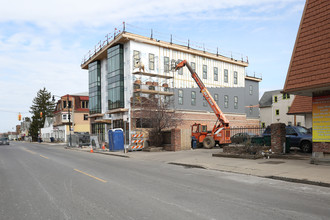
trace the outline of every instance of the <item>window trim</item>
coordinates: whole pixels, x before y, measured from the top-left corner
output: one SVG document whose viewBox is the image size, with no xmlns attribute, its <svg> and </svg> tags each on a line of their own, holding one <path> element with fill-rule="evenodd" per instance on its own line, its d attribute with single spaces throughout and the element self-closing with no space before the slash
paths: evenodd
<svg viewBox="0 0 330 220">
<path fill-rule="evenodd" d="M 183 105 L 183 91 L 184 90 L 180 89 L 178 91 L 178 103 L 179 105 Z"/>
<path fill-rule="evenodd" d="M 234 84 L 237 85 L 238 83 L 238 72 L 236 71 L 234 71 Z"/>
<path fill-rule="evenodd" d="M 275 109 L 275 115 L 278 116 L 279 116 L 280 112 L 280 110 L 279 109 Z"/>
<path fill-rule="evenodd" d="M 168 73 L 170 70 L 170 61 L 169 57 L 165 56 L 164 57 L 164 73 Z"/>
<path fill-rule="evenodd" d="M 191 105 L 196 106 L 196 92 L 195 91 L 191 91 Z"/>
<path fill-rule="evenodd" d="M 203 64 L 203 79 L 207 79 L 207 65 Z"/>
<path fill-rule="evenodd" d="M 224 108 L 228 108 L 229 106 L 229 96 L 228 95 L 224 95 Z"/>
<path fill-rule="evenodd" d="M 149 70 L 154 70 L 155 68 L 155 55 L 151 53 L 149 53 Z"/>
<path fill-rule="evenodd" d="M 228 69 L 224 69 L 224 83 L 228 83 Z"/>
<path fill-rule="evenodd" d="M 238 109 L 238 96 L 234 96 L 234 109 Z"/>
<path fill-rule="evenodd" d="M 214 81 L 219 81 L 218 67 L 214 67 L 213 70 L 214 68 Z"/>
</svg>

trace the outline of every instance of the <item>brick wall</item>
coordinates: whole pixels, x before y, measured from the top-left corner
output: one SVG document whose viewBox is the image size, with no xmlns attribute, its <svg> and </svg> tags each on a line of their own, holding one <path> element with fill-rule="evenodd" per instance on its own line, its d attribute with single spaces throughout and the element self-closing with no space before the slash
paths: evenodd
<svg viewBox="0 0 330 220">
<path fill-rule="evenodd" d="M 283 123 L 273 123 L 275 124 L 271 124 L 271 148 L 274 153 L 278 153 L 278 154 L 283 152 L 283 145 L 286 141 L 286 128 L 285 130 L 286 125 Z"/>
<path fill-rule="evenodd" d="M 181 122 L 178 128 L 187 129 L 191 129 L 191 125 L 195 123 L 207 124 L 208 128 L 208 130 L 212 130 L 213 127 L 217 119 L 214 113 L 213 112 L 207 113 L 208 112 L 202 113 L 203 112 L 198 113 L 192 112 L 177 112 L 177 117 L 180 118 Z M 246 115 L 242 114 L 243 115 L 235 114 L 225 114 L 230 123 L 230 127 L 255 127 L 259 126 L 259 119 L 248 119 L 247 120 Z"/>
<path fill-rule="evenodd" d="M 181 149 L 181 129 L 176 128 L 171 130 L 171 146 L 170 150 L 173 151 L 180 151 Z"/>
<path fill-rule="evenodd" d="M 330 153 L 330 143 L 328 142 L 313 142 L 313 152 L 319 152 Z"/>
</svg>

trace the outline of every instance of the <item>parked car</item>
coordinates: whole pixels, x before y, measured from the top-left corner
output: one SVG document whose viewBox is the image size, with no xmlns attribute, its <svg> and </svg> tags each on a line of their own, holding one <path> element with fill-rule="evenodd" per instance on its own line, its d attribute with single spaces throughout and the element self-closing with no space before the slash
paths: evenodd
<svg viewBox="0 0 330 220">
<path fill-rule="evenodd" d="M 247 132 L 242 132 L 244 133 L 238 133 L 232 136 L 231 138 L 231 142 L 235 144 L 238 144 L 246 142 L 246 141 L 251 139 L 253 137 L 258 136 L 255 134 Z"/>
<path fill-rule="evenodd" d="M 1 138 L 0 139 L 0 145 L 9 145 L 9 142 L 8 138 L 3 137 Z"/>
<path fill-rule="evenodd" d="M 299 147 L 303 152 L 308 153 L 312 151 L 312 135 L 305 127 L 297 126 L 286 126 L 286 137 L 290 147 Z M 269 125 L 264 132 L 262 137 L 266 137 L 271 135 L 271 130 Z"/>
</svg>

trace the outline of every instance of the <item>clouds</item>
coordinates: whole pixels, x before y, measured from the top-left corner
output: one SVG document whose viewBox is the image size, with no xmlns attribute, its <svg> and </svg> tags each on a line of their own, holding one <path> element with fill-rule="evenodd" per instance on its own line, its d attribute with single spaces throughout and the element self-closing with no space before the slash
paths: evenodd
<svg viewBox="0 0 330 220">
<path fill-rule="evenodd" d="M 305 0 L 207 0 L 178 0 L 156 1 L 145 0 L 135 1 L 123 0 L 119 1 L 109 0 L 58 0 L 54 1 L 34 0 L 10 0 L 0 8 L 0 75 L 1 79 L 0 84 L 1 103 L 0 108 L 0 132 L 5 132 L 12 129 L 18 123 L 17 118 L 18 112 L 28 112 L 33 100 L 39 89 L 44 87 L 55 95 L 64 95 L 70 93 L 86 92 L 88 88 L 88 72 L 80 68 L 82 58 L 99 40 L 103 40 L 104 36 L 124 21 L 137 26 L 135 30 L 150 34 L 150 28 L 154 28 L 155 33 L 168 35 L 173 34 L 182 39 L 201 42 L 213 45 L 214 50 L 218 45 L 223 50 L 232 50 L 247 53 L 251 61 L 255 60 L 258 65 L 253 71 L 262 72 L 264 77 L 268 70 L 270 62 L 262 60 L 262 47 L 272 41 L 273 30 L 276 24 L 272 21 L 285 20 L 284 24 L 289 26 L 292 13 L 300 19 Z M 288 46 L 277 45 L 281 51 L 288 51 Z M 289 32 L 289 38 L 295 40 L 294 36 Z M 270 46 L 267 50 L 274 50 Z M 254 42 L 255 37 L 259 42 Z"/>
<path fill-rule="evenodd" d="M 303 0 L 230 0 L 207 0 L 209 1 L 198 0 L 182 1 L 178 0 L 156 1 L 142 0 L 138 1 L 120 0 L 122 1 L 96 0 L 92 1 L 88 0 L 58 0 L 54 1 L 34 0 L 27 1 L 21 0 L 13 0 L 8 2 L 0 10 L 0 22 L 14 21 L 15 22 L 30 22 L 49 29 L 61 27 L 62 28 L 69 28 L 74 26 L 81 25 L 96 27 L 101 26 L 108 22 L 116 24 L 124 20 L 130 22 L 137 21 L 148 21 L 150 18 L 155 20 L 172 18 L 191 19 L 224 19 L 255 18 L 255 14 L 267 13 L 284 8 L 290 4 L 302 4 Z M 207 15 L 202 17 L 198 14 Z"/>
</svg>

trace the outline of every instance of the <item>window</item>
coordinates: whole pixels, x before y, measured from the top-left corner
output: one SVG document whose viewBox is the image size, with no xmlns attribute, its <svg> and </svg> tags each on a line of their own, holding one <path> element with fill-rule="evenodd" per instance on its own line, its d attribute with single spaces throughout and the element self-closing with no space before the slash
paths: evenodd
<svg viewBox="0 0 330 220">
<path fill-rule="evenodd" d="M 249 109 L 249 114 L 252 115 L 253 111 L 253 107 L 251 107 L 252 105 L 251 103 Z"/>
<path fill-rule="evenodd" d="M 67 120 L 67 114 L 63 114 L 62 116 L 62 120 Z"/>
<path fill-rule="evenodd" d="M 278 101 L 278 97 L 276 96 L 274 96 L 274 103 L 277 103 Z"/>
<path fill-rule="evenodd" d="M 107 82 L 108 102 L 108 110 L 110 110 L 118 108 L 123 108 L 124 106 L 124 60 L 123 45 L 120 44 L 115 46 L 108 49 L 107 54 L 108 69 L 107 76 Z"/>
<path fill-rule="evenodd" d="M 218 94 L 214 94 L 214 100 L 217 104 L 218 102 Z"/>
<path fill-rule="evenodd" d="M 284 93 L 283 96 L 283 100 L 288 99 L 290 99 L 290 94 L 286 93 Z"/>
<path fill-rule="evenodd" d="M 81 108 L 88 108 L 88 101 L 81 101 Z"/>
<path fill-rule="evenodd" d="M 149 70 L 154 70 L 154 54 L 149 53 Z"/>
<path fill-rule="evenodd" d="M 207 65 L 203 65 L 203 79 L 207 79 Z"/>
<path fill-rule="evenodd" d="M 89 64 L 88 68 L 89 74 L 89 105 L 88 105 L 90 112 L 90 114 L 100 113 L 101 111 L 101 70 L 100 61 L 96 61 L 94 62 Z M 108 65 L 108 70 L 109 68 L 109 62 Z"/>
<path fill-rule="evenodd" d="M 180 68 L 178 71 L 179 76 L 180 75 L 183 75 L 183 68 Z M 178 60 L 178 63 L 182 62 L 182 60 Z"/>
<path fill-rule="evenodd" d="M 291 127 L 286 127 L 286 134 L 289 135 L 297 135 L 297 132 Z"/>
<path fill-rule="evenodd" d="M 275 111 L 275 115 L 277 115 L 278 117 L 279 113 L 279 109 L 276 109 Z"/>
<path fill-rule="evenodd" d="M 218 67 L 214 67 L 214 81 L 218 81 Z"/>
<path fill-rule="evenodd" d="M 88 114 L 85 114 L 83 115 L 84 119 L 82 120 L 86 120 L 84 121 L 88 120 Z"/>
<path fill-rule="evenodd" d="M 139 66 L 140 60 L 140 51 L 135 50 L 134 49 L 133 54 L 134 68 L 137 68 Z"/>
<path fill-rule="evenodd" d="M 238 96 L 234 96 L 234 108 L 237 109 L 238 109 Z"/>
<path fill-rule="evenodd" d="M 203 106 L 206 107 L 207 106 L 207 102 L 204 96 L 203 99 Z"/>
<path fill-rule="evenodd" d="M 191 66 L 193 71 L 196 72 L 196 66 L 194 62 L 191 62 Z"/>
<path fill-rule="evenodd" d="M 169 57 L 164 57 L 164 72 L 167 73 L 169 72 Z"/>
<path fill-rule="evenodd" d="M 237 71 L 234 71 L 234 84 L 238 84 L 238 75 Z"/>
<path fill-rule="evenodd" d="M 224 98 L 224 107 L 227 108 L 228 108 L 228 105 L 229 99 L 228 95 L 225 95 Z"/>
<path fill-rule="evenodd" d="M 249 94 L 252 95 L 253 93 L 253 86 L 251 84 L 249 87 Z"/>
<path fill-rule="evenodd" d="M 180 89 L 178 91 L 178 103 L 179 105 L 183 105 L 183 91 L 184 90 Z"/>
<path fill-rule="evenodd" d="M 66 108 L 67 106 L 67 101 L 63 101 L 63 108 Z"/>
<path fill-rule="evenodd" d="M 292 126 L 292 122 L 290 121 L 288 121 L 288 126 Z"/>
<path fill-rule="evenodd" d="M 261 122 L 261 127 L 264 128 L 265 128 L 265 122 Z"/>
<path fill-rule="evenodd" d="M 194 105 L 195 107 L 196 103 L 196 93 L 197 92 L 193 91 L 191 93 L 191 105 Z"/>
<path fill-rule="evenodd" d="M 227 83 L 228 83 L 228 70 L 226 69 L 224 69 L 224 82 Z"/>
</svg>

